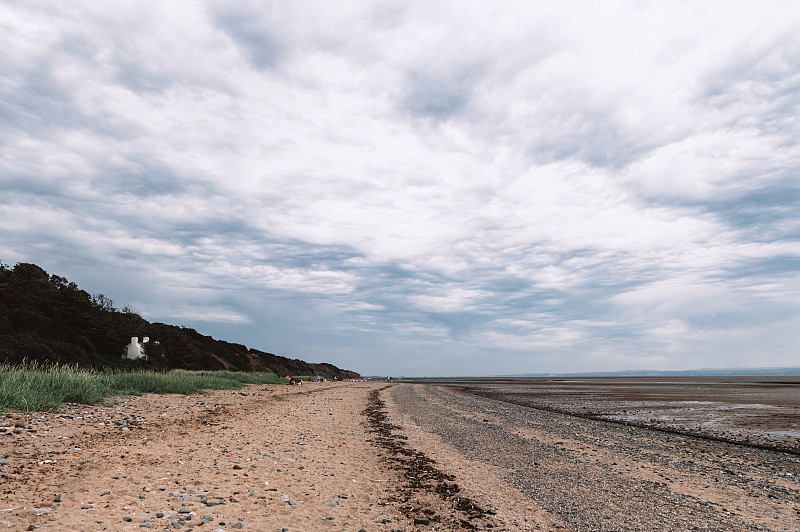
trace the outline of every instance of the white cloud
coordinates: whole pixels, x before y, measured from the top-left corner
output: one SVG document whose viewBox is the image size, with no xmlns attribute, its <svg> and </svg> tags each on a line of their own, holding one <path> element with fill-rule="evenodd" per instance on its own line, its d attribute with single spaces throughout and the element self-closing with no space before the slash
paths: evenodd
<svg viewBox="0 0 800 532">
<path fill-rule="evenodd" d="M 524 364 L 524 352 L 557 371 L 612 364 L 694 365 L 683 353 L 702 345 L 710 365 L 749 357 L 730 353 L 730 336 L 717 332 L 754 314 L 797 313 L 797 293 L 787 281 L 798 261 L 797 125 L 800 9 L 792 2 L 673 4 L 649 3 L 350 3 L 327 6 L 298 2 L 268 7 L 256 1 L 232 6 L 188 2 L 71 3 L 69 10 L 43 3 L 8 3 L 0 6 L 0 43 L 7 52 L 0 64 L 0 158 L 2 259 L 39 261 L 47 269 L 111 283 L 141 308 L 168 309 L 165 298 L 188 298 L 186 305 L 211 311 L 172 313 L 180 319 L 248 325 L 277 312 L 251 294 L 278 297 L 288 310 L 274 330 L 239 329 L 250 337 L 292 346 L 289 334 L 302 329 L 312 300 L 320 320 L 314 338 L 298 340 L 311 356 L 341 352 L 346 364 L 377 372 L 383 359 L 359 354 L 345 334 L 362 334 L 368 350 L 429 353 L 423 367 L 436 373 L 437 342 L 475 355 L 470 372 L 483 372 L 477 352 L 493 350 L 512 364 Z M 747 338 L 758 338 L 785 325 L 760 322 Z M 777 333 L 774 352 L 785 353 L 789 337 Z M 164 287 L 137 293 L 131 279 Z"/>
</svg>

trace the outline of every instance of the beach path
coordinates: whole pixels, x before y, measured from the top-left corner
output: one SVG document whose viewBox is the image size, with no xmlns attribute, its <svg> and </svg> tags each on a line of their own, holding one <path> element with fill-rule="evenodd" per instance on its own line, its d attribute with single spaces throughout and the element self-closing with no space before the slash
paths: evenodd
<svg viewBox="0 0 800 532">
<path fill-rule="evenodd" d="M 436 386 L 376 382 L 308 383 L 301 386 L 257 385 L 237 391 L 219 391 L 203 395 L 123 397 L 106 406 L 67 405 L 60 413 L 13 414 L 0 418 L 0 516 L 0 527 L 21 530 L 231 530 L 284 531 L 344 530 L 356 532 L 430 530 L 797 530 L 800 526 L 798 495 L 799 457 L 533 410 Z"/>
</svg>

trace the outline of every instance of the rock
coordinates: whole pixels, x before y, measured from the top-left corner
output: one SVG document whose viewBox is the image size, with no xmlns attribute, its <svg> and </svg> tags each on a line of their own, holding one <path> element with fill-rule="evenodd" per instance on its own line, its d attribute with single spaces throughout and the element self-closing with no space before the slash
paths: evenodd
<svg viewBox="0 0 800 532">
<path fill-rule="evenodd" d="M 121 519 L 125 522 L 132 522 L 133 519 L 131 518 L 132 517 L 126 516 Z"/>
<path fill-rule="evenodd" d="M 426 518 L 415 517 L 414 520 L 414 524 L 427 525 L 430 523 L 430 520 Z"/>
<path fill-rule="evenodd" d="M 239 529 L 243 528 L 243 524 L 240 522 L 238 522 L 233 525 L 232 526 L 233 529 Z"/>
</svg>

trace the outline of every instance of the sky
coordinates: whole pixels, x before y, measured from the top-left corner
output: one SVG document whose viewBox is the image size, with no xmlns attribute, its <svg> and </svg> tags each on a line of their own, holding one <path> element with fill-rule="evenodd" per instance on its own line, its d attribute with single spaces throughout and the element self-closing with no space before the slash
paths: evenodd
<svg viewBox="0 0 800 532">
<path fill-rule="evenodd" d="M 202 333 L 277 354 L 336 365 L 370 375 L 436 376 L 731 367 L 797 366 L 800 355 L 800 2 L 591 2 L 364 1 L 344 2 L 59 1 L 5 0 L 0 9 L 0 262 L 30 262 L 137 311 L 146 319 L 195 328 Z"/>
</svg>

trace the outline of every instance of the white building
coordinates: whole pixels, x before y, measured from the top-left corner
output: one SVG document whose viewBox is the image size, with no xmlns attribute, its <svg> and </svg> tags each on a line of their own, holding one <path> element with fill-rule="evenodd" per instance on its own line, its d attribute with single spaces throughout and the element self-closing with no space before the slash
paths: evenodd
<svg viewBox="0 0 800 532">
<path fill-rule="evenodd" d="M 122 358 L 135 360 L 136 359 L 147 359 L 146 355 L 144 351 L 144 344 L 149 342 L 149 337 L 143 337 L 141 344 L 138 341 L 138 337 L 131 337 L 131 341 L 123 353 Z"/>
</svg>

